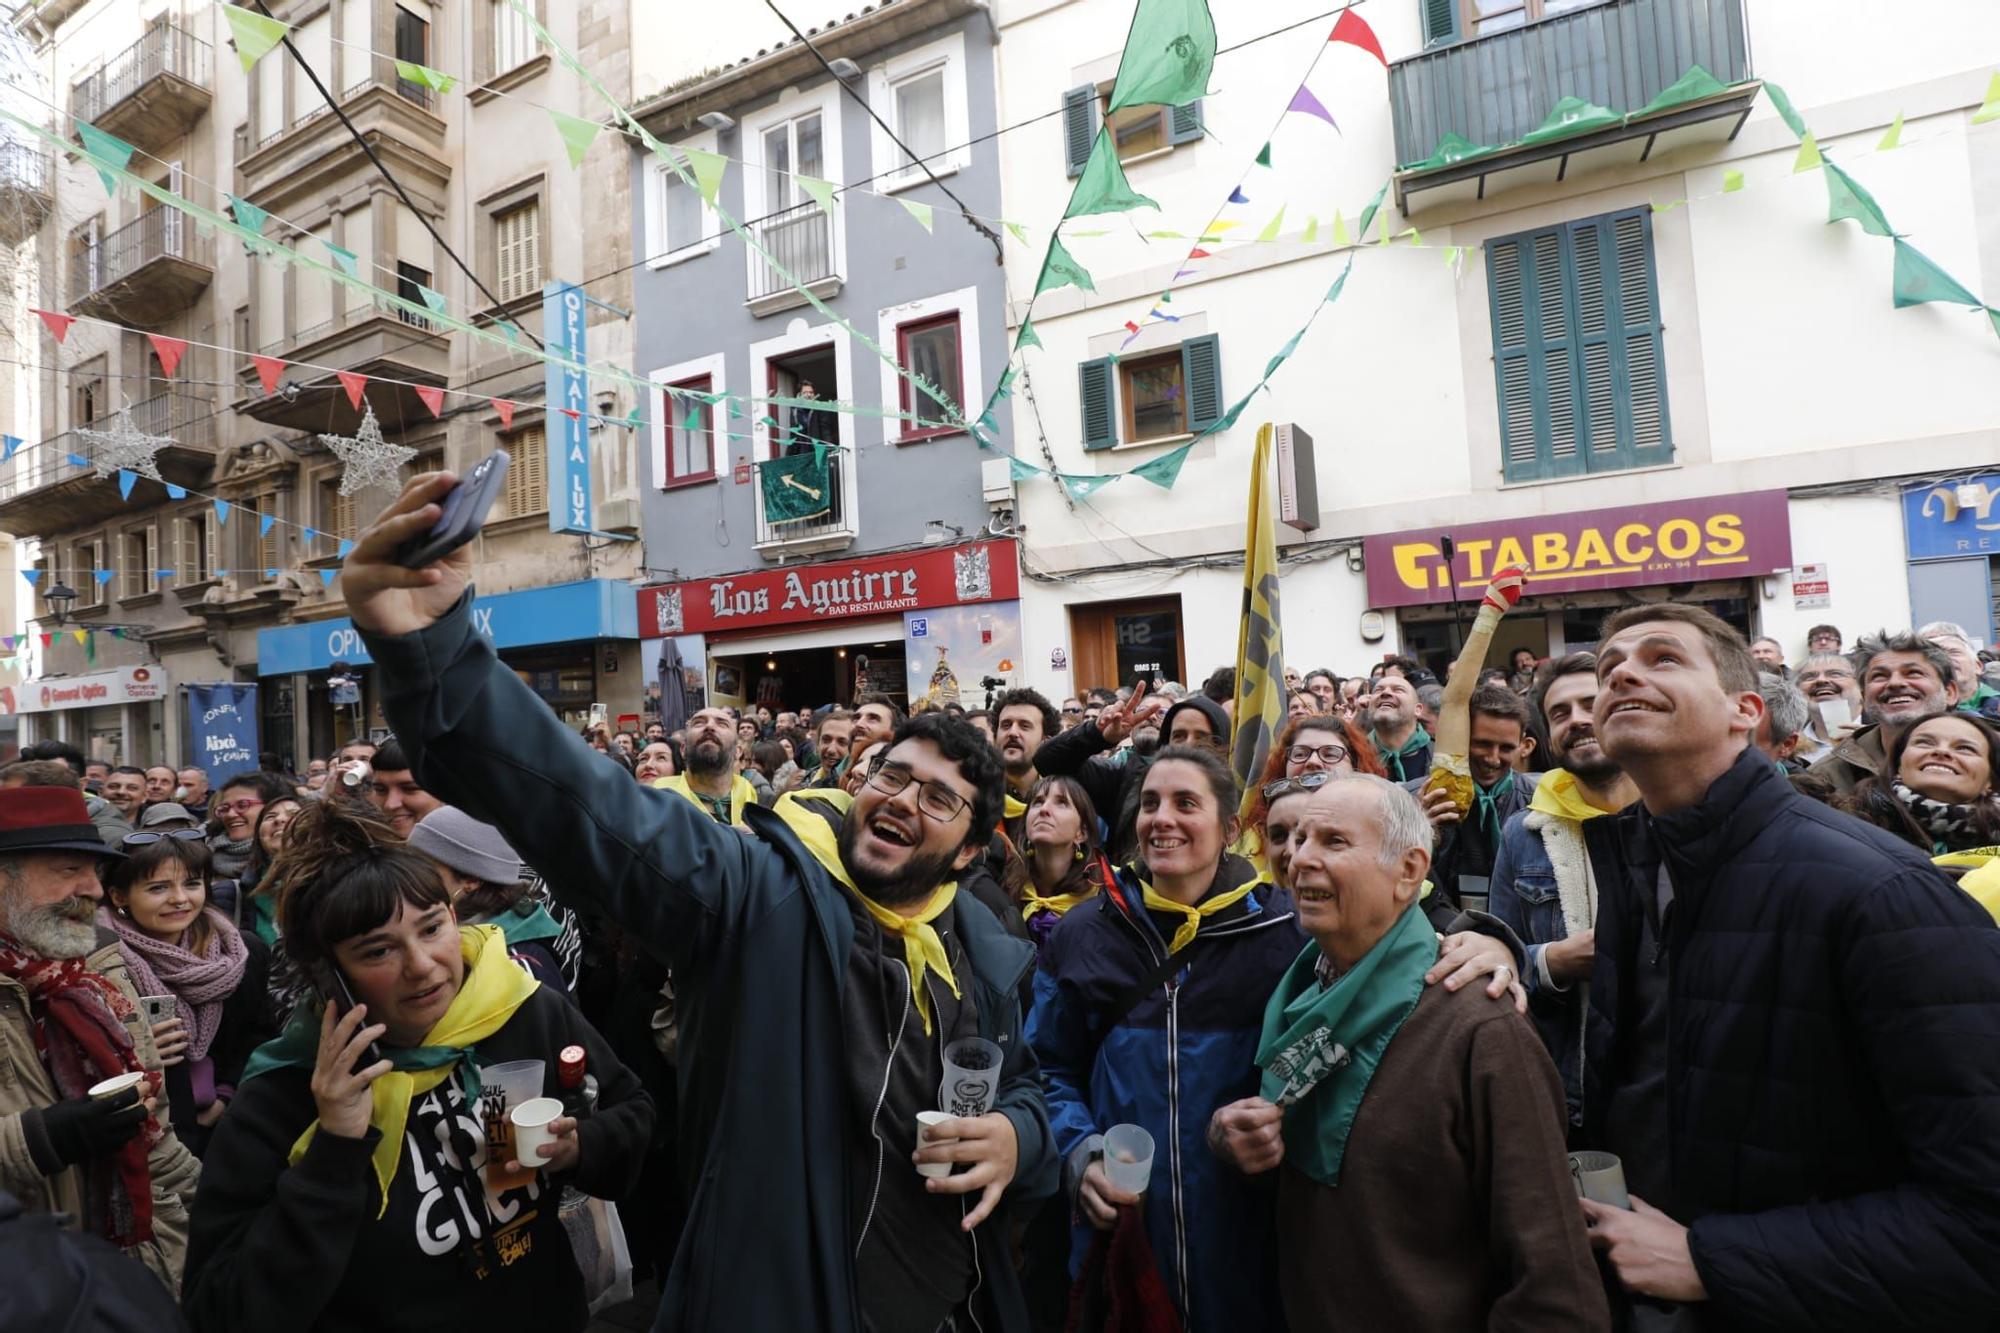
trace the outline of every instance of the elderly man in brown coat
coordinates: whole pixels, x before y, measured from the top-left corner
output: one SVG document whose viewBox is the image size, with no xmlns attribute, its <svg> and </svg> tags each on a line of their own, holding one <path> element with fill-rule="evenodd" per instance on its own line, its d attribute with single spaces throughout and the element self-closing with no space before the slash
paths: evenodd
<svg viewBox="0 0 2000 1333">
<path fill-rule="evenodd" d="M 30 1212 L 60 1212 L 137 1258 L 176 1291 L 185 1254 L 190 1203 L 200 1166 L 144 1098 L 158 1087 L 156 1076 L 110 1095 L 91 1096 L 91 1089 L 108 1080 L 161 1066 L 114 936 L 100 933 L 94 917 L 104 895 L 98 876 L 101 861 L 117 855 L 98 837 L 80 792 L 62 786 L 0 789 L 0 1187 L 17 1196 Z"/>
<path fill-rule="evenodd" d="M 1346 774 L 1322 787 L 1294 836 L 1291 872 L 1300 925 L 1313 937 L 1283 979 L 1267 1010 L 1258 1062 L 1265 1071 L 1260 1096 L 1222 1107 L 1213 1118 L 1209 1139 L 1217 1154 L 1247 1173 L 1282 1167 L 1278 1185 L 1280 1287 L 1293 1328 L 1600 1330 L 1610 1327 L 1607 1302 L 1589 1251 L 1565 1157 L 1563 1086 L 1535 1031 L 1509 1006 L 1487 1004 L 1472 988 L 1454 992 L 1422 984 L 1438 953 L 1438 939 L 1417 903 L 1430 861 L 1431 829 L 1414 796 L 1379 777 Z"/>
</svg>

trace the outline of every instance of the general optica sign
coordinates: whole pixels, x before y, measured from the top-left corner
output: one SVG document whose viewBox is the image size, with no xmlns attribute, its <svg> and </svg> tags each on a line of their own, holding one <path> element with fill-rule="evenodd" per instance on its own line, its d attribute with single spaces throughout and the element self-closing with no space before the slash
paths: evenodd
<svg viewBox="0 0 2000 1333">
<path fill-rule="evenodd" d="M 166 670 L 156 665 L 138 665 L 78 676 L 29 680 L 0 693 L 0 714 L 42 712 L 164 699 L 169 681 Z"/>
<path fill-rule="evenodd" d="M 1526 570 L 1530 595 L 1758 576 L 1792 567 L 1787 494 L 1779 490 L 1401 532 L 1364 538 L 1370 606 L 1382 608 L 1450 602 L 1455 579 L 1459 599 L 1478 599 L 1497 570 L 1512 565 Z M 1455 556 L 1447 572 L 1440 538 L 1451 537 Z"/>
</svg>

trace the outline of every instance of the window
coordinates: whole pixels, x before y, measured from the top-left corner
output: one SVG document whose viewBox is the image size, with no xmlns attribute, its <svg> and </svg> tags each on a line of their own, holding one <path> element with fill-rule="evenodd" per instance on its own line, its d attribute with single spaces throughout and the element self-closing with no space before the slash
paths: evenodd
<svg viewBox="0 0 2000 1333">
<path fill-rule="evenodd" d="M 899 153 L 898 171 L 915 170 L 917 161 L 927 162 L 943 154 L 947 147 L 945 70 L 941 66 L 906 78 L 894 85 L 894 108 L 898 137 L 909 151 Z"/>
<path fill-rule="evenodd" d="M 1205 335 L 1187 340 L 1179 348 L 1126 358 L 1105 357 L 1079 365 L 1083 447 L 1099 451 L 1122 444 L 1148 443 L 1204 432 L 1222 416 L 1218 335 Z"/>
<path fill-rule="evenodd" d="M 962 413 L 963 383 L 959 313 L 953 312 L 944 316 L 903 324 L 897 328 L 898 363 L 908 371 L 938 389 L 946 401 L 913 385 L 908 378 L 900 377 L 901 411 L 923 421 L 945 423 L 955 412 Z M 901 439 L 908 441 L 952 433 L 949 425 L 920 425 L 914 420 L 903 421 Z"/>
<path fill-rule="evenodd" d="M 203 582 L 214 577 L 214 568 L 211 518 L 207 511 L 194 511 L 175 520 L 175 565 L 177 581 L 183 584 Z"/>
<path fill-rule="evenodd" d="M 429 24 L 426 19 L 399 5 L 395 11 L 394 50 L 396 59 L 420 65 L 429 65 Z M 422 86 L 399 79 L 397 85 L 398 94 L 421 104 L 428 104 L 428 90 Z"/>
<path fill-rule="evenodd" d="M 1509 481 L 1535 480 L 1667 463 L 1672 457 L 1649 208 L 1598 217 L 1490 241 L 1487 246 L 1504 477 Z"/>
<path fill-rule="evenodd" d="M 431 272 L 399 260 L 396 265 L 397 277 L 397 296 L 422 308 L 428 308 L 420 288 L 430 286 L 432 278 Z M 433 327 L 433 321 L 402 307 L 396 307 L 396 315 L 401 322 L 420 328 L 428 329 Z"/>
<path fill-rule="evenodd" d="M 805 203 L 809 198 L 797 185 L 795 177 L 799 175 L 825 179 L 825 165 L 821 115 L 814 112 L 766 129 L 763 134 L 766 210 L 773 212 Z"/>
<path fill-rule="evenodd" d="M 525 17 L 514 9 L 509 0 L 488 0 L 488 20 L 491 37 L 491 72 L 497 74 L 511 70 L 531 59 L 538 53 L 536 43 Z"/>
<path fill-rule="evenodd" d="M 539 199 L 531 199 L 494 214 L 496 239 L 498 294 L 503 303 L 538 293 L 543 285 L 539 230 Z"/>
<path fill-rule="evenodd" d="M 251 531 L 251 554 L 258 577 L 268 580 L 276 577 L 274 572 L 283 568 L 282 549 L 283 534 L 281 522 L 273 521 L 268 532 Z M 266 492 L 247 502 L 244 507 L 257 516 L 257 530 L 263 529 L 265 515 L 275 520 L 282 518 L 278 498 L 275 492 Z"/>
<path fill-rule="evenodd" d="M 1427 46 L 1455 40 L 1461 37 L 1476 38 L 1520 27 L 1527 23 L 1599 4 L 1605 0 L 1423 0 L 1424 41 Z"/>
<path fill-rule="evenodd" d="M 653 157 L 648 165 L 646 260 L 651 267 L 660 267 L 715 250 L 721 236 L 714 214 L 696 188 L 683 181 L 668 164 Z M 699 142 L 686 145 L 693 147 L 710 147 Z"/>
<path fill-rule="evenodd" d="M 77 594 L 76 605 L 82 607 L 96 607 L 104 604 L 104 583 L 99 581 L 98 572 L 105 564 L 103 541 L 94 539 L 74 544 L 72 548 L 72 585 Z"/>
<path fill-rule="evenodd" d="M 547 449 L 545 428 L 540 424 L 528 427 L 505 439 L 512 460 L 504 484 L 504 518 L 518 518 L 548 512 L 547 483 Z"/>
<path fill-rule="evenodd" d="M 1200 139 L 1203 133 L 1202 104 L 1199 99 L 1181 107 L 1145 106 L 1126 107 L 1108 118 L 1120 162 L 1128 162 Z M 1112 84 L 1086 85 L 1070 90 L 1063 97 L 1063 125 L 1067 175 L 1080 176 L 1088 162 L 1100 125 L 1106 122 Z"/>
<path fill-rule="evenodd" d="M 120 598 L 131 598 L 157 592 L 158 586 L 155 564 L 154 537 L 152 528 L 140 528 L 124 532 L 122 539 L 120 582 Z"/>
<path fill-rule="evenodd" d="M 672 387 L 688 391 L 683 395 L 662 394 L 665 410 L 665 486 L 672 486 L 715 479 L 713 417 L 714 405 L 690 395 L 713 393 L 712 377 L 704 375 L 677 382 Z"/>
<path fill-rule="evenodd" d="M 88 425 L 109 414 L 110 409 L 105 386 L 106 357 L 100 356 L 82 364 L 70 374 L 72 427 Z"/>
<path fill-rule="evenodd" d="M 74 229 L 70 235 L 69 245 L 71 261 L 71 298 L 96 291 L 102 284 L 102 268 L 104 227 L 102 216 L 89 219 Z"/>
<path fill-rule="evenodd" d="M 319 482 L 318 528 L 321 532 L 332 536 L 338 540 L 355 540 L 357 533 L 355 496 L 340 494 L 340 478 L 330 477 Z"/>
</svg>

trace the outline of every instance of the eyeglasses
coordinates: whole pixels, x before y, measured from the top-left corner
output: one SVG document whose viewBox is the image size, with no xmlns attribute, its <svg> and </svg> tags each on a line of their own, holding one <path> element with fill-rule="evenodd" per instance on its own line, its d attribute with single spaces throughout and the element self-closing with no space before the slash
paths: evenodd
<svg viewBox="0 0 2000 1333">
<path fill-rule="evenodd" d="M 242 813 L 246 814 L 263 806 L 266 802 L 256 799 L 246 799 L 222 804 L 215 807 L 215 814 L 220 815 L 232 813 Z"/>
<path fill-rule="evenodd" d="M 1307 763 L 1316 756 L 1321 762 L 1330 766 L 1339 764 L 1347 760 L 1349 755 L 1347 748 L 1338 744 L 1330 743 L 1315 747 L 1306 745 L 1294 745 L 1287 751 L 1287 760 L 1292 763 Z"/>
<path fill-rule="evenodd" d="M 923 814 L 941 823 L 953 820 L 969 804 L 966 799 L 937 781 L 927 779 L 920 784 L 918 807 Z M 866 780 L 868 785 L 890 797 L 904 791 L 916 778 L 908 767 L 898 764 L 884 764 L 870 772 Z"/>
<path fill-rule="evenodd" d="M 199 827 L 164 831 L 145 831 L 126 834 L 122 839 L 122 846 L 133 847 L 151 844 L 166 839 L 189 842 L 203 841 L 205 834 Z"/>
<path fill-rule="evenodd" d="M 1061 709 L 1062 715 L 1069 716 L 1081 716 L 1084 710 L 1079 707 L 1065 707 Z"/>
<path fill-rule="evenodd" d="M 1261 792 L 1266 801 L 1272 801 L 1291 794 L 1314 791 L 1339 775 L 1323 771 L 1317 771 L 1290 778 L 1278 779 L 1264 785 Z"/>
</svg>

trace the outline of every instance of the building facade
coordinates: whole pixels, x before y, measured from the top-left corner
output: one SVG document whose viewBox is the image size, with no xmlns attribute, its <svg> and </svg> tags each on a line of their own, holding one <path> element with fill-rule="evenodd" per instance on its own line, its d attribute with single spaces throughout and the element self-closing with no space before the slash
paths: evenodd
<svg viewBox="0 0 2000 1333">
<path fill-rule="evenodd" d="M 22 539 L 39 595 L 59 585 L 77 595 L 60 622 L 44 596 L 30 638 L 35 661 L 22 690 L 96 671 L 146 670 L 161 688 L 151 700 L 25 715 L 23 736 L 59 735 L 95 756 L 139 763 L 185 757 L 184 684 L 257 682 L 264 748 L 295 764 L 384 725 L 365 670 L 360 709 L 332 704 L 325 658 L 296 650 L 294 637 L 339 637 L 338 553 L 392 493 L 385 486 L 341 496 L 342 465 L 320 436 L 354 436 L 363 419 L 336 373 L 367 375 L 363 401 L 388 441 L 417 451 L 405 471 L 465 467 L 498 446 L 515 457 L 506 492 L 476 551 L 480 594 L 627 580 L 638 568 L 638 433 L 609 426 L 636 405 L 636 394 L 612 381 L 590 386 L 597 535 L 550 531 L 543 364 L 260 254 L 126 185 L 108 193 L 86 159 L 44 153 L 47 212 L 20 245 L 33 307 L 80 316 L 59 346 L 22 307 L 10 326 L 40 364 L 20 385 L 32 443 L 0 475 L 0 526 Z M 624 151 L 607 140 L 573 169 L 548 112 L 596 113 L 596 100 L 505 3 L 431 4 L 424 0 L 300 0 L 271 6 L 290 38 L 244 72 L 218 5 L 127 0 L 52 0 L 21 21 L 37 58 L 44 123 L 71 137 L 82 120 L 135 146 L 130 170 L 212 210 L 233 195 L 269 215 L 263 236 L 321 262 L 338 246 L 366 282 L 406 298 L 428 287 L 474 323 L 513 322 L 529 343 L 541 338 L 544 284 L 590 279 L 592 358 L 630 366 L 628 234 L 585 225 L 586 200 L 624 199 Z M 600 698 L 636 713 L 641 692 L 623 622 L 604 621 L 594 637 L 515 638 L 503 654 L 559 711 L 580 721 Z M 629 85 L 628 8 L 586 0 L 541 8 L 549 29 L 619 96 Z M 128 408 L 137 428 L 174 441 L 157 456 L 163 484 L 140 479 L 130 493 L 67 460 L 95 454 L 86 436 Z M 448 72 L 457 82 L 447 93 L 401 76 L 398 60 Z M 162 366 L 147 332 L 189 340 L 178 367 Z M 267 393 L 252 355 L 288 362 Z M 488 397 L 518 405 L 508 423 Z"/>
<path fill-rule="evenodd" d="M 1058 471 L 1117 474 L 1197 440 L 1171 492 L 1126 478 L 1082 498 L 1039 476 L 1017 485 L 1022 537 L 1035 566 L 1023 589 L 1024 648 L 1031 681 L 1055 694 L 1150 674 L 1197 680 L 1235 655 L 1248 466 L 1260 423 L 1292 424 L 1316 467 L 1288 470 L 1298 521 L 1279 525 L 1286 661 L 1353 673 L 1397 650 L 1443 666 L 1497 562 L 1522 563 L 1532 581 L 1495 645 L 1545 655 L 1591 644 L 1607 611 L 1639 600 L 1692 599 L 1801 655 L 1808 626 L 1830 620 L 1849 635 L 1941 616 L 1992 642 L 2000 574 L 1991 542 L 2000 527 L 1978 475 L 2000 452 L 1993 329 L 1983 314 L 1943 304 L 1892 306 L 1890 240 L 1828 221 L 1827 180 L 1801 154 L 1762 81 L 1781 84 L 1817 139 L 1925 254 L 1976 292 L 2000 291 L 2000 124 L 1974 124 L 2000 44 L 2000 13 L 1973 0 L 1940 4 L 1885 34 L 1853 9 L 1757 0 L 1389 1 L 1360 8 L 1387 60 L 1329 36 L 1315 5 L 1214 6 L 1221 50 L 1194 135 L 1154 108 L 1125 109 L 1112 123 L 1131 188 L 1161 205 L 1067 242 L 1096 285 L 1040 297 L 1026 367 Z M 1001 156 L 1006 214 L 1034 227 L 1059 217 L 1103 111 L 1129 17 L 1126 7 L 1001 0 L 1000 113 Z M 1203 435 L 1195 404 L 1237 402 L 1352 262 L 1339 295 L 1232 428 Z M 1302 84 L 1325 114 L 1285 113 Z M 1385 201 L 1364 237 L 1357 224 L 1386 180 Z M 1035 414 L 1016 398 L 1016 447 L 1029 432 Z"/>
</svg>

